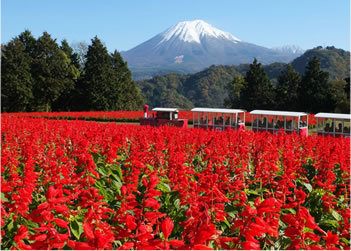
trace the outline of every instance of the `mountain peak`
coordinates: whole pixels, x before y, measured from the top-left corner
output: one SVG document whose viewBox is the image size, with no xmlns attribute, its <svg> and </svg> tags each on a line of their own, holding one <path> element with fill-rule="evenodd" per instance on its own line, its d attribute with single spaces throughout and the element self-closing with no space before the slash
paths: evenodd
<svg viewBox="0 0 351 251">
<path fill-rule="evenodd" d="M 160 34 L 163 38 L 160 43 L 178 38 L 179 39 L 185 42 L 196 43 L 201 44 L 201 39 L 205 37 L 213 37 L 219 39 L 226 39 L 232 41 L 234 44 L 241 41 L 228 32 L 225 32 L 216 28 L 202 20 L 194 20 L 192 21 L 186 21 L 180 22 L 172 26 L 168 29 Z"/>
</svg>

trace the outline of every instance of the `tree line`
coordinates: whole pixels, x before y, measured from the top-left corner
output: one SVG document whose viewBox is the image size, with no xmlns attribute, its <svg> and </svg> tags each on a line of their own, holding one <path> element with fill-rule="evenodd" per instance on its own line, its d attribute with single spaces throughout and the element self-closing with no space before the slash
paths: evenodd
<svg viewBox="0 0 351 251">
<path fill-rule="evenodd" d="M 329 73 L 321 70 L 319 59 L 314 56 L 308 63 L 304 74 L 302 75 L 295 71 L 291 64 L 287 65 L 286 69 L 280 75 L 275 86 L 273 86 L 269 78 L 260 63 L 255 59 L 244 76 L 238 74 L 227 86 L 228 96 L 225 100 L 225 106 L 233 108 L 242 108 L 247 110 L 260 109 L 292 111 L 303 111 L 311 113 L 326 112 L 331 112 L 350 113 L 350 78 L 329 80 Z"/>
<path fill-rule="evenodd" d="M 1 58 L 1 112 L 10 112 L 51 111 L 88 111 L 139 110 L 143 102 L 140 91 L 132 80 L 132 76 L 125 61 L 117 50 L 110 54 L 98 37 L 94 37 L 83 56 L 73 50 L 65 39 L 59 44 L 46 31 L 37 39 L 27 30 L 0 47 L 2 51 Z"/>
</svg>

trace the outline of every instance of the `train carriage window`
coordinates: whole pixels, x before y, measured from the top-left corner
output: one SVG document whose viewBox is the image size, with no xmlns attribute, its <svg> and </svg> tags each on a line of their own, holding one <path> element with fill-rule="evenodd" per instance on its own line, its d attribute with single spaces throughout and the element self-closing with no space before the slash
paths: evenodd
<svg viewBox="0 0 351 251">
<path fill-rule="evenodd" d="M 293 117 L 292 122 L 293 120 L 293 130 L 297 131 L 298 129 L 298 118 L 297 117 Z"/>
<path fill-rule="evenodd" d="M 205 115 L 203 112 L 198 114 L 200 114 L 200 124 L 206 124 L 206 120 L 204 115 Z"/>
<path fill-rule="evenodd" d="M 291 118 L 289 117 L 287 117 L 286 122 L 286 129 L 288 130 L 292 130 L 293 122 Z"/>
<path fill-rule="evenodd" d="M 265 128 L 266 126 L 266 117 L 261 116 L 259 120 L 259 127 L 261 128 Z"/>
<path fill-rule="evenodd" d="M 222 117 L 219 113 L 218 119 L 216 121 L 216 125 L 223 125 L 223 115 Z"/>
<path fill-rule="evenodd" d="M 284 128 L 284 117 L 281 116 L 277 116 L 275 124 L 275 129 L 279 129 Z"/>
<path fill-rule="evenodd" d="M 338 121 L 337 120 L 336 127 L 335 131 L 339 133 L 341 133 L 343 130 L 342 122 Z"/>
<path fill-rule="evenodd" d="M 274 120 L 273 116 L 269 116 L 268 119 L 268 127 L 269 129 L 273 129 L 274 127 Z"/>
<path fill-rule="evenodd" d="M 327 132 L 331 132 L 333 130 L 328 121 L 325 123 L 324 131 Z"/>
<path fill-rule="evenodd" d="M 253 118 L 254 118 L 253 121 L 253 126 L 254 128 L 258 128 L 259 122 L 258 116 L 256 115 L 254 115 Z"/>
<path fill-rule="evenodd" d="M 229 113 L 225 113 L 224 116 L 224 120 L 225 126 L 230 126 L 230 118 L 231 114 Z"/>
</svg>

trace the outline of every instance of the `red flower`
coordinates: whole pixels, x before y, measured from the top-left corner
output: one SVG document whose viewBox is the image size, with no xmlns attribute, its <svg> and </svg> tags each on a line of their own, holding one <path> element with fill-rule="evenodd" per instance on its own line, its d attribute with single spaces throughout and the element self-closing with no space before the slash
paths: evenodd
<svg viewBox="0 0 351 251">
<path fill-rule="evenodd" d="M 301 203 L 303 203 L 305 200 L 306 195 L 304 191 L 300 190 L 295 190 L 296 199 Z"/>
<path fill-rule="evenodd" d="M 243 248 L 247 250 L 259 250 L 260 248 L 260 246 L 258 242 L 249 241 L 245 241 L 241 243 L 240 243 Z"/>
<path fill-rule="evenodd" d="M 337 244 L 339 240 L 338 236 L 329 231 L 328 230 L 327 235 L 326 237 L 322 237 L 326 240 L 326 245 L 329 246 Z"/>
<path fill-rule="evenodd" d="M 29 233 L 28 230 L 27 226 L 23 225 L 21 225 L 21 226 L 18 230 L 16 236 L 14 238 L 15 242 L 18 242 L 23 239 L 27 237 Z"/>
<path fill-rule="evenodd" d="M 154 209 L 158 207 L 159 205 L 158 201 L 154 198 L 149 198 L 145 201 L 144 206 L 146 207 L 150 207 L 154 208 Z"/>
<path fill-rule="evenodd" d="M 85 222 L 83 226 L 84 232 L 88 239 L 93 239 L 95 238 L 91 225 L 87 222 Z"/>
<path fill-rule="evenodd" d="M 161 227 L 161 231 L 162 231 L 164 236 L 167 241 L 168 239 L 168 238 L 173 229 L 174 225 L 173 226 L 173 222 L 171 218 L 168 217 L 162 222 Z"/>
<path fill-rule="evenodd" d="M 54 219 L 53 219 L 56 224 L 60 227 L 64 228 L 68 228 L 67 222 L 61 219 L 57 218 L 56 218 Z"/>
</svg>

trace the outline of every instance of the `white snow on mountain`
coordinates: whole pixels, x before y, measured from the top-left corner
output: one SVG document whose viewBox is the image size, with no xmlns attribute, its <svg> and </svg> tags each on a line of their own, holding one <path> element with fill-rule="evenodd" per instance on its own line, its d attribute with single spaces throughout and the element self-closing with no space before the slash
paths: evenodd
<svg viewBox="0 0 351 251">
<path fill-rule="evenodd" d="M 235 43 L 242 41 L 228 32 L 224 32 L 201 20 L 195 20 L 193 21 L 188 21 L 180 22 L 173 26 L 168 29 L 160 34 L 163 38 L 160 43 L 173 39 L 177 38 L 181 40 L 186 42 L 190 42 L 201 43 L 201 39 L 206 36 L 213 37 L 219 39 L 227 39 Z"/>
</svg>

